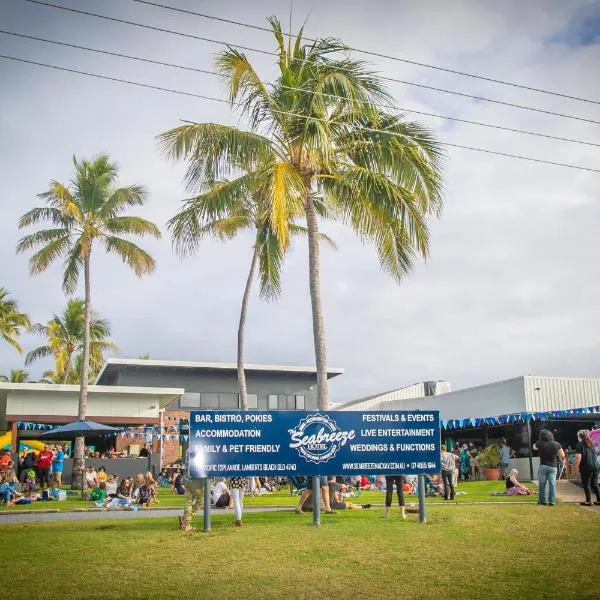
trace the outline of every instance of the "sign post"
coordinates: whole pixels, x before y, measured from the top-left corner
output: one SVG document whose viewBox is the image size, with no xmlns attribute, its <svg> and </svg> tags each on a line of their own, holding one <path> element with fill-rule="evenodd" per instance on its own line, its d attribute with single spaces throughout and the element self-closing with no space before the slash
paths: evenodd
<svg viewBox="0 0 600 600">
<path fill-rule="evenodd" d="M 313 524 L 316 528 L 320 526 L 320 515 L 321 499 L 320 476 L 312 476 L 313 488 L 312 498 L 313 510 Z"/>
<path fill-rule="evenodd" d="M 419 512 L 419 521 L 422 523 L 426 523 L 425 497 L 425 475 L 418 475 L 418 490 Z"/>
<path fill-rule="evenodd" d="M 211 500 L 210 485 L 210 481 L 209 477 L 204 477 L 204 498 L 203 519 L 204 517 L 203 530 L 205 532 L 209 532 L 211 529 Z"/>
</svg>

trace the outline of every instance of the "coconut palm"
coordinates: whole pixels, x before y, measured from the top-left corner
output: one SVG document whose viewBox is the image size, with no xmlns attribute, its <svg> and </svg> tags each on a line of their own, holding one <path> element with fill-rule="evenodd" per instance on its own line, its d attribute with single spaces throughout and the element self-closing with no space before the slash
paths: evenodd
<svg viewBox="0 0 600 600">
<path fill-rule="evenodd" d="M 320 288 L 318 226 L 318 207 L 322 202 L 330 214 L 351 226 L 362 240 L 375 245 L 382 268 L 398 281 L 409 271 L 416 257 L 428 254 L 428 217 L 441 209 L 441 171 L 442 153 L 433 135 L 419 124 L 407 121 L 400 113 L 389 108 L 393 102 L 380 78 L 363 63 L 346 57 L 344 45 L 332 39 L 321 39 L 303 46 L 302 31 L 286 46 L 279 22 L 272 16 L 270 21 L 277 43 L 277 77 L 271 82 L 263 81 L 248 58 L 243 53 L 231 48 L 218 55 L 217 66 L 227 86 L 230 100 L 248 120 L 250 130 L 212 123 L 189 123 L 163 133 L 160 138 L 164 149 L 171 157 L 188 159 L 187 182 L 192 185 L 224 178 L 232 179 L 231 190 L 268 189 L 270 223 L 283 249 L 288 244 L 290 230 L 287 215 L 300 211 L 305 215 L 308 231 L 310 291 L 316 364 L 319 408 L 327 411 L 328 401 L 325 335 Z M 239 164 L 254 165 L 250 172 L 239 173 Z"/>
<path fill-rule="evenodd" d="M 55 362 L 54 370 L 43 374 L 51 379 L 55 378 L 61 383 L 75 383 L 79 380 L 80 374 L 75 366 L 78 358 L 81 360 L 83 355 L 85 320 L 85 302 L 81 299 L 70 299 L 61 315 L 56 315 L 45 324 L 36 323 L 32 328 L 32 332 L 46 337 L 46 344 L 34 349 L 26 355 L 25 364 L 28 365 L 40 358 L 53 357 Z M 108 339 L 111 333 L 110 323 L 91 311 L 89 330 L 90 337 L 89 348 L 89 368 L 88 381 L 92 381 L 99 371 L 104 361 L 104 352 L 111 350 L 118 351 L 117 346 Z"/>
<path fill-rule="evenodd" d="M 0 375 L 0 382 L 20 383 L 24 383 L 29 382 L 29 374 L 27 371 L 18 369 L 11 369 L 9 375 Z"/>
<path fill-rule="evenodd" d="M 21 346 L 16 340 L 24 331 L 28 330 L 31 324 L 29 317 L 25 313 L 21 313 L 18 309 L 17 302 L 9 297 L 8 292 L 5 288 L 0 287 L 0 337 L 20 353 L 24 352 Z"/>
<path fill-rule="evenodd" d="M 30 259 L 30 273 L 36 275 L 46 270 L 50 264 L 60 257 L 64 258 L 63 288 L 66 293 L 72 293 L 76 287 L 83 270 L 85 293 L 83 343 L 78 416 L 81 420 L 86 418 L 90 357 L 91 287 L 90 260 L 94 248 L 103 247 L 106 252 L 116 254 L 139 276 L 154 271 L 155 261 L 149 253 L 121 235 L 131 235 L 160 237 L 160 232 L 154 223 L 137 216 L 127 216 L 123 214 L 129 207 L 143 204 L 147 198 L 144 189 L 138 185 L 117 188 L 118 166 L 103 154 L 91 160 L 79 161 L 73 156 L 74 176 L 68 186 L 53 179 L 49 189 L 37 197 L 45 202 L 45 206 L 32 209 L 19 219 L 19 228 L 34 226 L 41 222 L 51 223 L 51 228 L 39 230 L 22 238 L 17 245 L 17 253 L 39 248 Z M 83 438 L 78 438 L 75 445 L 74 460 L 74 469 L 80 476 L 83 463 Z"/>
<path fill-rule="evenodd" d="M 223 241 L 234 238 L 243 231 L 252 231 L 254 236 L 251 262 L 242 299 L 238 328 L 237 349 L 237 366 L 240 397 L 240 409 L 248 410 L 248 397 L 244 366 L 244 342 L 248 305 L 252 284 L 258 270 L 260 281 L 260 297 L 271 300 L 278 296 L 281 290 L 281 269 L 284 257 L 283 247 L 274 230 L 269 215 L 269 198 L 263 189 L 240 188 L 235 181 L 219 181 L 205 184 L 208 190 L 184 202 L 184 207 L 168 223 L 176 250 L 184 256 L 196 251 L 202 239 L 212 237 Z M 306 229 L 293 221 L 301 215 L 290 213 L 286 217 L 289 221 L 287 226 L 291 234 L 296 235 L 306 234 Z M 327 236 L 320 236 L 333 246 L 333 242 Z"/>
</svg>

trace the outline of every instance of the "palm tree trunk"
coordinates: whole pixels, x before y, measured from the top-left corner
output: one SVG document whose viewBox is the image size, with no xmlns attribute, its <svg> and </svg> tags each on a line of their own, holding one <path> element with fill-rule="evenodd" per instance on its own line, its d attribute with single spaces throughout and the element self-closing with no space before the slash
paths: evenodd
<svg viewBox="0 0 600 600">
<path fill-rule="evenodd" d="M 80 383 L 80 390 L 78 414 L 78 419 L 85 420 L 87 413 L 88 383 L 89 363 L 90 331 L 91 306 L 90 279 L 90 250 L 84 258 L 84 275 L 85 295 L 82 368 Z M 73 482 L 77 488 L 83 489 L 84 481 L 84 475 L 83 471 L 84 461 L 84 437 L 78 437 L 75 441 L 73 468 Z"/>
<path fill-rule="evenodd" d="M 253 254 L 250 269 L 245 288 L 241 307 L 238 331 L 237 360 L 237 365 L 238 379 L 240 394 L 240 408 L 243 410 L 248 410 L 248 398 L 244 366 L 244 343 L 245 325 L 248 305 L 252 283 L 254 278 L 258 261 L 258 246 L 256 242 L 253 249 Z"/>
<path fill-rule="evenodd" d="M 68 353 L 68 359 L 67 361 L 62 383 L 67 385 L 71 367 L 71 359 L 72 353 Z"/>
<path fill-rule="evenodd" d="M 317 217 L 312 199 L 309 191 L 304 203 L 307 223 L 309 260 L 309 276 L 315 356 L 317 372 L 318 409 L 322 411 L 328 410 L 328 393 L 326 347 L 324 323 L 320 292 L 319 252 L 318 229 Z"/>
</svg>

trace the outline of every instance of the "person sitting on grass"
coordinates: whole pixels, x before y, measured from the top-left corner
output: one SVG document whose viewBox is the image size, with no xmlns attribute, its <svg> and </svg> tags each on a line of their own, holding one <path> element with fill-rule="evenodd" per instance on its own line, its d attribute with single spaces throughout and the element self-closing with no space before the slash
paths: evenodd
<svg viewBox="0 0 600 600">
<path fill-rule="evenodd" d="M 122 480 L 117 489 L 116 497 L 122 500 L 126 500 L 131 503 L 132 495 L 132 481 L 131 477 L 127 477 Z"/>
<path fill-rule="evenodd" d="M 101 504 L 99 505 L 103 506 L 107 496 L 106 487 L 106 482 L 100 481 L 97 486 L 91 491 L 90 496 L 90 500 L 96 503 L 96 505 Z"/>
<path fill-rule="evenodd" d="M 172 494 L 185 495 L 186 492 L 183 475 L 180 468 L 179 470 L 178 468 L 173 479 L 173 484 L 171 490 Z"/>
<path fill-rule="evenodd" d="M 4 501 L 7 506 L 12 506 L 17 499 L 21 498 L 23 494 L 17 491 L 16 486 L 16 473 L 12 470 L 5 472 L 0 475 L 0 501 Z"/>
<path fill-rule="evenodd" d="M 86 476 L 86 487 L 93 489 L 98 487 L 98 481 L 97 474 L 93 466 L 90 466 L 86 471 L 85 478 Z"/>
<path fill-rule="evenodd" d="M 217 482 L 212 490 L 211 494 L 213 505 L 214 503 L 215 508 L 224 508 L 228 507 L 230 503 L 231 497 L 229 490 L 223 478 L 219 478 Z"/>
<path fill-rule="evenodd" d="M 325 514 L 334 514 L 334 512 L 330 505 L 329 488 L 327 482 L 327 478 L 323 476 L 318 477 L 322 496 L 325 507 Z M 295 511 L 297 514 L 301 514 L 309 497 L 313 494 L 313 478 L 308 476 L 307 487 L 303 492 Z"/>
<path fill-rule="evenodd" d="M 343 500 L 342 489 L 345 489 L 345 484 L 337 483 L 336 476 L 328 476 L 328 483 L 330 503 L 332 510 L 359 510 L 371 508 L 371 504 L 357 504 Z"/>
<path fill-rule="evenodd" d="M 116 475 L 111 474 L 105 484 L 106 492 L 108 497 L 113 498 L 117 496 L 118 481 Z"/>
<path fill-rule="evenodd" d="M 151 495 L 151 503 L 158 503 L 157 494 L 157 483 L 154 479 L 152 474 L 149 470 L 145 475 L 144 480 L 145 478 L 145 485 L 150 489 Z"/>
<path fill-rule="evenodd" d="M 98 482 L 104 481 L 105 483 L 108 479 L 108 475 L 105 467 L 104 466 L 100 466 L 97 472 L 97 476 Z"/>
<path fill-rule="evenodd" d="M 149 479 L 143 478 L 143 485 L 137 489 L 136 499 L 139 504 L 147 508 L 153 503 L 154 499 L 154 492 L 152 483 L 154 479 Z"/>
<path fill-rule="evenodd" d="M 517 480 L 518 470 L 513 468 L 509 473 L 509 474 L 505 481 L 506 489 L 504 495 L 508 496 L 519 495 L 531 495 L 534 493 L 526 487 Z"/>
</svg>

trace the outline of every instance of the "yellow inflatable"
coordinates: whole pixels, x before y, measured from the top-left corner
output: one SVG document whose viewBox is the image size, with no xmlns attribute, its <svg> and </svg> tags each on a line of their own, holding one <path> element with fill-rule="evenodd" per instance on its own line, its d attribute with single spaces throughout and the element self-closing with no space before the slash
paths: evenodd
<svg viewBox="0 0 600 600">
<path fill-rule="evenodd" d="M 7 432 L 0 436 L 0 449 L 10 449 L 12 438 L 11 432 Z M 41 451 L 45 445 L 43 443 L 35 440 L 20 440 L 20 442 L 28 447 L 37 451 Z"/>
</svg>

